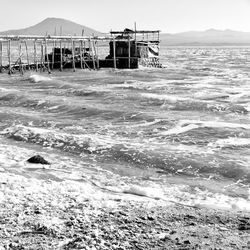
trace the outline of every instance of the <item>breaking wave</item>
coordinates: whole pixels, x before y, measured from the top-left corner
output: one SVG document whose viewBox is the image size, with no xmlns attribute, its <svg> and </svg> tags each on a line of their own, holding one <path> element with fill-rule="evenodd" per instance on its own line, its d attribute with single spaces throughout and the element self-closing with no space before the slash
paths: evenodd
<svg viewBox="0 0 250 250">
<path fill-rule="evenodd" d="M 248 130 L 250 129 L 250 125 L 246 124 L 233 123 L 223 122 L 217 121 L 219 122 L 213 121 L 207 121 L 189 120 L 183 120 L 179 122 L 177 126 L 169 130 L 165 131 L 160 134 L 165 135 L 179 134 L 187 132 L 195 129 L 202 128 L 222 128 L 239 129 Z"/>
<path fill-rule="evenodd" d="M 29 77 L 29 80 L 34 83 L 42 82 L 47 81 L 51 81 L 52 79 L 48 77 L 46 77 L 42 75 L 32 74 L 34 75 L 30 75 Z"/>
</svg>

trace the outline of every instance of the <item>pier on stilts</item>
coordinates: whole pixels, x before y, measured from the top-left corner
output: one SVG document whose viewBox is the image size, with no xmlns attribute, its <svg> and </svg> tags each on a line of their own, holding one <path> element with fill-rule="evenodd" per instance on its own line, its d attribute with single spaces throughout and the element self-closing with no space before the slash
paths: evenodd
<svg viewBox="0 0 250 250">
<path fill-rule="evenodd" d="M 10 35 L 4 35 L 0 36 L 0 72 L 6 72 L 10 74 L 17 72 L 23 73 L 28 70 L 41 71 L 45 71 L 49 73 L 56 69 L 62 71 L 66 69 L 71 69 L 75 71 L 79 69 L 97 70 L 101 68 L 125 68 L 132 69 L 137 68 L 141 65 L 147 67 L 161 67 L 159 60 L 159 31 L 141 31 L 126 29 L 123 31 L 111 31 L 110 35 L 102 37 L 94 36 L 84 37 L 86 36 L 52 36 L 48 35 L 44 36 Z"/>
</svg>

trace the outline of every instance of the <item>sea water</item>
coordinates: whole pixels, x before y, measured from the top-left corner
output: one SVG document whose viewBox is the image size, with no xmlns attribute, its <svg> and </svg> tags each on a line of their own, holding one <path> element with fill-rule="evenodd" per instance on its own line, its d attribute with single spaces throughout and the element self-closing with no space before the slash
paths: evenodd
<svg viewBox="0 0 250 250">
<path fill-rule="evenodd" d="M 54 71 L 50 75 L 45 72 L 26 71 L 24 75 L 0 74 L 0 164 L 3 171 L 27 178 L 42 179 L 53 182 L 74 181 L 78 187 L 81 182 L 93 183 L 105 190 L 119 192 L 123 194 L 129 193 L 197 206 L 209 206 L 228 209 L 250 210 L 250 47 L 163 47 L 161 51 L 161 58 L 164 68 L 142 68 L 134 70 L 104 69 L 96 71 L 83 70 L 58 72 Z M 53 164 L 47 168 L 30 165 L 25 161 L 34 154 L 40 154 Z"/>
</svg>

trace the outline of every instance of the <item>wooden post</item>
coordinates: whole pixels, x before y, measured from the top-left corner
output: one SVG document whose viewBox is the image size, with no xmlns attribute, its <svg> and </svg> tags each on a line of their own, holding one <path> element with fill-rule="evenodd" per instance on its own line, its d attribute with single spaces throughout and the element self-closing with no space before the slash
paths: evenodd
<svg viewBox="0 0 250 250">
<path fill-rule="evenodd" d="M 43 52 L 43 45 L 41 41 L 41 60 L 40 64 L 41 70 L 42 70 L 44 66 L 43 59 L 44 59 Z"/>
<path fill-rule="evenodd" d="M 82 51 L 83 46 L 83 42 L 81 39 L 80 44 L 80 57 L 81 63 L 80 61 L 81 69 L 83 69 L 83 60 L 82 53 L 83 49 Z"/>
<path fill-rule="evenodd" d="M 55 46 L 55 40 L 53 40 L 53 44 L 52 53 L 52 66 L 51 67 L 53 71 L 54 66 L 55 52 L 54 54 Z"/>
<path fill-rule="evenodd" d="M 73 71 L 75 72 L 76 71 L 75 66 L 75 48 L 73 39 L 71 37 L 71 43 L 72 47 L 71 45 L 72 49 L 72 61 Z"/>
<path fill-rule="evenodd" d="M 131 66 L 131 47 L 130 44 L 131 46 L 130 41 L 130 37 L 128 37 L 128 67 L 130 70 Z"/>
<path fill-rule="evenodd" d="M 99 69 L 99 55 L 98 57 L 99 53 L 98 48 L 98 43 L 99 42 L 95 41 L 95 46 L 96 44 L 95 48 L 96 62 L 97 69 Z"/>
<path fill-rule="evenodd" d="M 85 60 L 84 56 L 85 58 L 86 48 L 86 43 L 84 39 L 84 44 L 83 55 L 83 59 L 85 63 L 84 64 L 84 70 L 85 68 L 85 64 L 86 64 Z"/>
<path fill-rule="evenodd" d="M 60 71 L 63 71 L 63 61 L 62 48 L 62 42 L 60 39 Z"/>
<path fill-rule="evenodd" d="M 2 72 L 3 62 L 3 44 L 4 43 L 0 42 L 0 74 Z"/>
<path fill-rule="evenodd" d="M 113 57 L 114 67 L 116 70 L 116 51 L 115 38 L 113 38 Z"/>
<path fill-rule="evenodd" d="M 47 68 L 49 75 L 51 73 L 50 68 L 50 64 L 48 54 L 47 44 L 47 40 L 45 38 L 45 55 L 47 63 Z"/>
<path fill-rule="evenodd" d="M 27 41 L 25 40 L 24 42 L 25 46 L 27 59 L 28 68 L 30 71 L 30 64 L 28 50 L 27 45 Z"/>
<path fill-rule="evenodd" d="M 85 40 L 84 43 L 84 51 L 83 55 L 82 60 L 84 64 L 83 65 L 84 69 L 87 67 L 90 71 L 91 69 L 85 60 L 84 56 L 85 54 L 86 49 L 85 48 Z"/>
<path fill-rule="evenodd" d="M 158 59 L 160 55 L 160 34 L 158 30 L 158 45 L 157 43 L 158 47 Z"/>
<path fill-rule="evenodd" d="M 21 43 L 19 40 L 19 61 L 18 59 L 19 63 L 19 70 L 23 76 L 23 74 L 22 59 L 21 60 L 22 54 L 22 50 Z"/>
<path fill-rule="evenodd" d="M 93 41 L 90 37 L 89 40 L 90 38 L 89 43 L 91 48 L 91 52 L 92 56 L 93 65 L 94 71 L 96 68 L 95 61 L 94 46 Z"/>
<path fill-rule="evenodd" d="M 136 30 L 136 21 L 134 25 L 135 27 L 135 57 L 137 57 L 137 43 L 136 38 L 137 40 L 136 36 L 137 32 L 136 34 L 137 30 L 136 32 L 137 28 Z"/>
<path fill-rule="evenodd" d="M 11 74 L 12 73 L 11 68 L 11 40 L 8 40 L 8 47 L 7 45 L 8 54 L 9 68 L 9 74 Z"/>
<path fill-rule="evenodd" d="M 37 53 L 36 40 L 34 40 L 34 63 L 36 66 L 36 71 L 38 71 L 38 66 Z"/>
</svg>

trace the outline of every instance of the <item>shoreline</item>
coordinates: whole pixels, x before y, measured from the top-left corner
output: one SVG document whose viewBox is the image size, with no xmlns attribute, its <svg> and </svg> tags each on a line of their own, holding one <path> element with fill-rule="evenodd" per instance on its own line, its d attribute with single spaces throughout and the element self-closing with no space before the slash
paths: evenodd
<svg viewBox="0 0 250 250">
<path fill-rule="evenodd" d="M 0 249 L 124 249 L 249 249 L 250 243 L 250 212 L 227 211 L 205 208 L 187 206 L 130 194 L 122 194 L 104 191 L 90 183 L 67 181 L 56 182 L 49 180 L 36 179 L 2 171 L 0 175 L 0 219 L 1 223 L 0 236 Z"/>
</svg>

